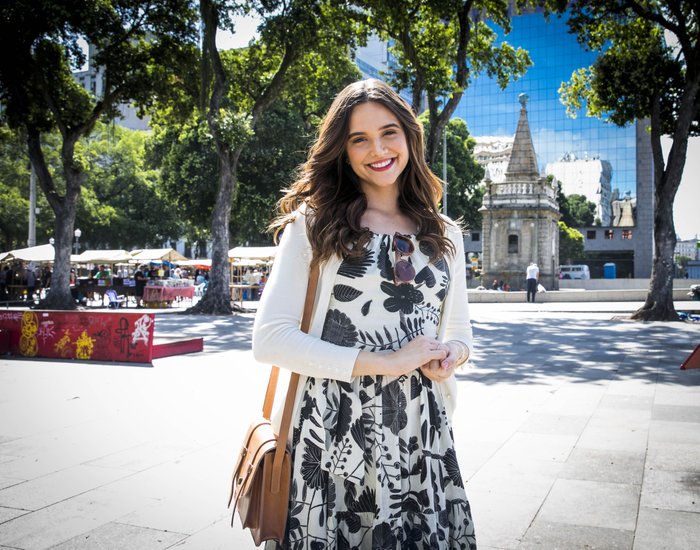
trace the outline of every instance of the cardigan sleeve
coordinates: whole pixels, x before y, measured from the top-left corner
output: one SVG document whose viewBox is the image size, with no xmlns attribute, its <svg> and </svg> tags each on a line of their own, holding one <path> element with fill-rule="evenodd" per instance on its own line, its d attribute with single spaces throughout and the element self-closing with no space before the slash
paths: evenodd
<svg viewBox="0 0 700 550">
<path fill-rule="evenodd" d="M 307 376 L 337 379 L 348 382 L 352 379 L 352 373 L 359 349 L 339 346 L 321 340 L 318 336 L 306 334 L 300 330 L 300 326 L 308 283 L 311 249 L 306 232 L 305 216 L 300 213 L 284 230 L 269 279 L 262 294 L 253 329 L 253 353 L 256 360 L 263 363 L 273 364 Z M 316 296 L 315 307 L 325 298 Z"/>
<path fill-rule="evenodd" d="M 473 338 L 468 305 L 468 299 L 466 281 L 466 265 L 463 240 L 461 232 L 455 225 L 449 225 L 449 235 L 455 247 L 455 253 L 451 277 L 450 290 L 448 294 L 450 303 L 447 309 L 447 318 L 443 320 L 445 324 L 444 341 L 455 340 L 461 341 L 469 347 L 470 353 L 473 349 Z"/>
</svg>

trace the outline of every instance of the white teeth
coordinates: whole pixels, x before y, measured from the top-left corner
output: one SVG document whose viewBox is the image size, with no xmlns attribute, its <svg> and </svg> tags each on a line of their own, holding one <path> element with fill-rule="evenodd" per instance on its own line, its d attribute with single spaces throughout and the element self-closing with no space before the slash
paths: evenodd
<svg viewBox="0 0 700 550">
<path fill-rule="evenodd" d="M 379 169 L 389 165 L 392 161 L 394 159 L 388 159 L 386 160 L 378 163 L 370 164 L 369 166 L 373 168 Z"/>
</svg>

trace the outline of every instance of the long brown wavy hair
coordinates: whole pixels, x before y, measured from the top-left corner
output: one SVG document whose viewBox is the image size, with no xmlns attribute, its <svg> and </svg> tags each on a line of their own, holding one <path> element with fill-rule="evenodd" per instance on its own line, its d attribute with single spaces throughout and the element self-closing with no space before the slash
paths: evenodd
<svg viewBox="0 0 700 550">
<path fill-rule="evenodd" d="M 360 225 L 361 218 L 367 207 L 366 197 L 361 188 L 359 179 L 346 161 L 346 148 L 351 114 L 355 107 L 366 102 L 375 102 L 390 110 L 398 119 L 405 133 L 409 152 L 409 162 L 399 178 L 399 209 L 413 221 L 418 229 L 417 238 L 432 250 L 431 260 L 455 251 L 452 243 L 445 235 L 445 222 L 437 209 L 442 193 L 441 181 L 431 172 L 425 161 L 423 128 L 406 102 L 384 82 L 372 79 L 351 83 L 337 95 L 323 121 L 316 141 L 311 148 L 306 162 L 299 167 L 296 180 L 278 203 L 279 216 L 269 226 L 276 234 L 288 223 L 294 219 L 294 213 L 302 204 L 306 204 L 307 234 L 313 250 L 313 262 L 325 261 L 335 253 L 343 258 L 360 254 L 373 234 L 369 229 Z"/>
</svg>

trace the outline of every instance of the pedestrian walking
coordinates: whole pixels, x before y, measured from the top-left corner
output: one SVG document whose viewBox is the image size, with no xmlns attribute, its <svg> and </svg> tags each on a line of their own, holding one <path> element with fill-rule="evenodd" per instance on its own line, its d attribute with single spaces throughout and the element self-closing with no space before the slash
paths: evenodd
<svg viewBox="0 0 700 550">
<path fill-rule="evenodd" d="M 300 377 L 289 438 L 292 443 L 292 479 L 286 537 L 282 548 L 477 548 L 471 514 L 455 451 L 450 419 L 456 402 L 455 369 L 467 360 L 473 343 L 466 294 L 465 258 L 461 230 L 456 223 L 438 213 L 442 186 L 424 162 L 423 129 L 406 103 L 389 86 L 375 79 L 352 83 L 336 96 L 297 180 L 279 203 L 280 214 L 271 227 L 283 231 L 276 259 L 263 293 L 252 336 L 255 359 L 297 372 Z M 317 265 L 321 273 L 308 335 L 299 328 L 310 270 Z M 273 424 L 279 425 L 280 411 L 273 415 Z"/>
<path fill-rule="evenodd" d="M 535 262 L 531 262 L 526 269 L 526 279 L 527 297 L 527 301 L 534 303 L 536 294 L 538 289 L 539 269 Z"/>
</svg>

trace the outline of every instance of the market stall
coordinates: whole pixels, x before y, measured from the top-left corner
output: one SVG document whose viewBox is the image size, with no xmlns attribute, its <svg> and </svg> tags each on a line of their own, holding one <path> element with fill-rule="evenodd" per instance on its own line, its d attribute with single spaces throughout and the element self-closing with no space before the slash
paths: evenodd
<svg viewBox="0 0 700 550">
<path fill-rule="evenodd" d="M 273 246 L 266 247 L 235 247 L 229 251 L 229 259 L 231 263 L 231 278 L 230 287 L 232 300 L 237 301 L 242 305 L 244 300 L 253 300 L 259 298 L 265 283 L 271 265 L 277 252 L 277 247 Z"/>
<path fill-rule="evenodd" d="M 144 289 L 143 300 L 146 307 L 168 307 L 175 301 L 182 298 L 192 301 L 195 293 L 194 281 L 187 279 L 166 279 L 162 280 L 151 280 Z"/>
</svg>

